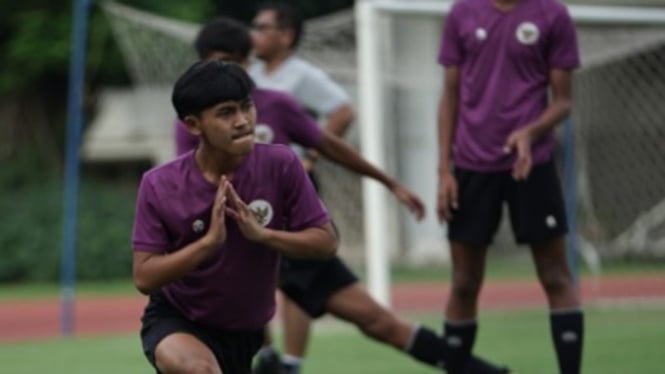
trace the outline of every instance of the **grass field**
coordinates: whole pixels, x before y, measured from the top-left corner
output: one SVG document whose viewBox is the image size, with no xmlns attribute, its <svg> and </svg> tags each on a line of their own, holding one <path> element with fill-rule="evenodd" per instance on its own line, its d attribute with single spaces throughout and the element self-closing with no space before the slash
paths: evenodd
<svg viewBox="0 0 665 374">
<path fill-rule="evenodd" d="M 662 345 L 665 334 L 665 305 L 654 305 L 637 308 L 591 308 L 587 310 L 587 332 L 585 344 L 584 374 L 623 374 L 628 373 L 651 374 L 662 373 Z M 97 373 L 152 373 L 141 353 L 140 342 L 136 336 L 84 338 L 69 340 L 0 345 L 0 372 L 11 374 L 45 373 L 58 374 Z M 532 311 L 488 312 L 481 316 L 481 325 L 476 352 L 497 362 L 509 364 L 518 374 L 556 374 L 554 353 L 550 341 L 546 312 L 540 310 Z M 408 374 L 424 374 L 437 372 L 413 362 L 390 348 L 371 343 L 350 327 L 333 321 L 324 321 L 317 325 L 305 369 L 306 373 L 317 374 L 340 373 L 350 374 L 385 373 Z M 439 326 L 441 319 L 437 316 L 412 317 L 432 326 Z"/>
</svg>

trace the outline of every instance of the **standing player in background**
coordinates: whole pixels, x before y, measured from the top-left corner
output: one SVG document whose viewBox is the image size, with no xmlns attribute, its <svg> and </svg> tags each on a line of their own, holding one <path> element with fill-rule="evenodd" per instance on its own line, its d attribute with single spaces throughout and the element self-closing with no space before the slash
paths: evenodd
<svg viewBox="0 0 665 374">
<path fill-rule="evenodd" d="M 440 366 L 445 359 L 442 340 L 432 331 L 401 320 L 374 301 L 342 261 L 336 258 L 322 261 L 298 261 L 284 258 L 280 276 L 280 287 L 288 298 L 304 309 L 309 318 L 317 318 L 328 312 L 355 325 L 371 338 L 407 352 L 415 358 L 430 365 Z M 375 179 L 391 190 L 398 199 L 408 207 L 417 218 L 421 218 L 424 213 L 422 204 L 418 198 L 394 180 L 368 163 L 354 150 L 339 138 L 320 129 L 299 104 L 288 94 L 274 90 L 256 89 L 253 94 L 257 115 L 256 137 L 258 142 L 267 142 L 287 144 L 293 142 L 308 148 L 314 148 L 323 155 L 353 171 Z M 195 42 L 198 55 L 202 60 L 221 58 L 247 66 L 251 43 L 249 33 L 245 26 L 229 18 L 221 17 L 211 21 L 202 28 Z M 258 373 L 297 373 L 300 367 L 289 361 L 283 368 L 276 353 L 270 349 L 264 349 L 262 356 L 270 356 L 272 360 L 263 359 L 263 365 L 256 369 Z M 176 142 L 179 153 L 184 153 L 197 146 L 197 139 L 188 132 L 183 124 L 176 124 Z M 478 359 L 473 359 L 469 373 L 508 373 Z"/>
<path fill-rule="evenodd" d="M 268 2 L 261 5 L 252 23 L 252 33 L 254 53 L 258 61 L 250 66 L 249 73 L 259 87 L 274 89 L 289 92 L 308 110 L 326 119 L 325 130 L 342 137 L 354 119 L 354 112 L 349 98 L 345 91 L 322 70 L 296 55 L 295 51 L 302 36 L 303 30 L 303 20 L 296 10 L 288 4 L 279 2 Z"/>
<path fill-rule="evenodd" d="M 452 288 L 446 311 L 445 341 L 452 354 L 448 363 L 450 374 L 461 373 L 473 346 L 476 332 L 477 299 L 483 280 L 487 249 L 491 243 L 501 217 L 503 203 L 507 202 L 516 242 L 530 246 L 539 279 L 549 302 L 551 331 L 561 374 L 575 374 L 580 372 L 583 341 L 583 317 L 579 299 L 567 260 L 565 243 L 566 219 L 560 185 L 552 156 L 555 126 L 571 112 L 572 72 L 579 64 L 575 27 L 565 6 L 555 0 L 459 0 L 445 19 L 439 61 L 445 68 L 445 82 L 439 110 L 439 168 L 438 216 L 447 222 L 453 262 Z"/>
<path fill-rule="evenodd" d="M 296 50 L 303 34 L 303 19 L 295 8 L 283 2 L 266 2 L 259 6 L 257 13 L 252 23 L 252 38 L 255 56 L 259 61 L 250 66 L 249 73 L 259 87 L 279 90 L 287 92 L 294 96 L 305 109 L 314 113 L 319 119 L 323 117 L 326 121 L 324 129 L 343 138 L 355 115 L 346 92 L 322 70 L 296 55 Z M 309 338 L 311 320 L 303 310 L 286 298 L 282 308 L 283 316 L 285 351 L 285 359 L 297 366 L 305 354 Z M 318 154 L 310 150 L 306 151 L 296 148 L 303 158 L 303 163 L 318 188 L 314 165 Z"/>
<path fill-rule="evenodd" d="M 342 138 L 354 119 L 355 114 L 348 94 L 322 70 L 296 55 L 296 50 L 303 34 L 303 21 L 298 11 L 288 4 L 280 2 L 267 2 L 260 5 L 252 24 L 252 35 L 254 51 L 257 61 L 250 66 L 249 73 L 258 87 L 288 92 L 295 97 L 304 108 L 315 115 L 318 120 L 323 118 L 325 122 L 324 129 Z M 316 153 L 308 152 L 303 160 L 309 171 L 316 160 Z"/>
<path fill-rule="evenodd" d="M 151 297 L 142 318 L 141 338 L 146 356 L 159 373 L 250 373 L 252 358 L 263 342 L 263 330 L 274 314 L 276 286 L 280 255 L 330 257 L 336 252 L 337 240 L 328 215 L 298 159 L 287 146 L 254 144 L 255 110 L 252 100 L 253 83 L 242 67 L 216 60 L 196 63 L 178 79 L 173 92 L 173 106 L 189 132 L 200 139 L 198 147 L 173 161 L 144 173 L 139 189 L 132 240 L 133 250 L 133 278 L 137 289 Z"/>
</svg>

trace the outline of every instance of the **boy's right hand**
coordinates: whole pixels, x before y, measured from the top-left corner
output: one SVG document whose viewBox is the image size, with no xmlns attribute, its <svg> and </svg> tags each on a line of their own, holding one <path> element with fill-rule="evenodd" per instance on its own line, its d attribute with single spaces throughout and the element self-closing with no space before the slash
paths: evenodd
<svg viewBox="0 0 665 374">
<path fill-rule="evenodd" d="M 224 175 L 220 179 L 219 186 L 215 198 L 211 215 L 210 223 L 208 231 L 203 238 L 207 246 L 217 247 L 225 242 L 227 235 L 225 223 L 226 209 L 226 197 L 229 184 L 228 180 Z"/>
<path fill-rule="evenodd" d="M 446 221 L 449 222 L 452 218 L 453 214 L 453 210 L 458 209 L 459 206 L 458 201 L 458 185 L 455 177 L 451 171 L 445 171 L 440 176 L 437 197 L 437 214 L 440 222 Z"/>
</svg>

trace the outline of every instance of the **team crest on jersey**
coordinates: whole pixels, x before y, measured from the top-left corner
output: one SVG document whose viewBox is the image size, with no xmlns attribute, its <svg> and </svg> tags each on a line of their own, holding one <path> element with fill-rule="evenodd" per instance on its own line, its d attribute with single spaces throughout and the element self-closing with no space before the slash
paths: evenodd
<svg viewBox="0 0 665 374">
<path fill-rule="evenodd" d="M 203 232 L 203 231 L 205 228 L 205 223 L 200 219 L 196 219 L 192 224 L 192 228 L 194 232 L 199 233 Z"/>
<path fill-rule="evenodd" d="M 523 22 L 517 27 L 516 32 L 516 37 L 521 44 L 527 45 L 531 45 L 535 44 L 538 40 L 540 35 L 540 31 L 537 26 L 537 25 L 531 22 Z"/>
<path fill-rule="evenodd" d="M 265 124 L 257 124 L 255 128 L 255 140 L 257 143 L 268 144 L 272 143 L 274 138 L 274 133 L 271 127 Z"/>
<path fill-rule="evenodd" d="M 488 38 L 486 37 L 488 36 L 487 32 L 484 28 L 480 27 L 475 30 L 475 35 L 476 39 L 480 41 L 483 41 Z"/>
<path fill-rule="evenodd" d="M 249 205 L 249 208 L 252 212 L 255 217 L 260 224 L 265 227 L 270 223 L 273 217 L 273 209 L 269 202 L 265 200 L 260 199 L 252 201 Z"/>
</svg>

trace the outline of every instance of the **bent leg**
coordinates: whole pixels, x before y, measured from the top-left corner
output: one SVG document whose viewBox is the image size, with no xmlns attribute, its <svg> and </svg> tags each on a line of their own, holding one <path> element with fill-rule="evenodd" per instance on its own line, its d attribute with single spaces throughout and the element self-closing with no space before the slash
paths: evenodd
<svg viewBox="0 0 665 374">
<path fill-rule="evenodd" d="M 164 374 L 221 374 L 222 370 L 213 353 L 203 342 L 193 335 L 186 333 L 174 333 L 165 337 L 157 346 L 155 350 L 155 364 L 158 370 Z"/>
</svg>

